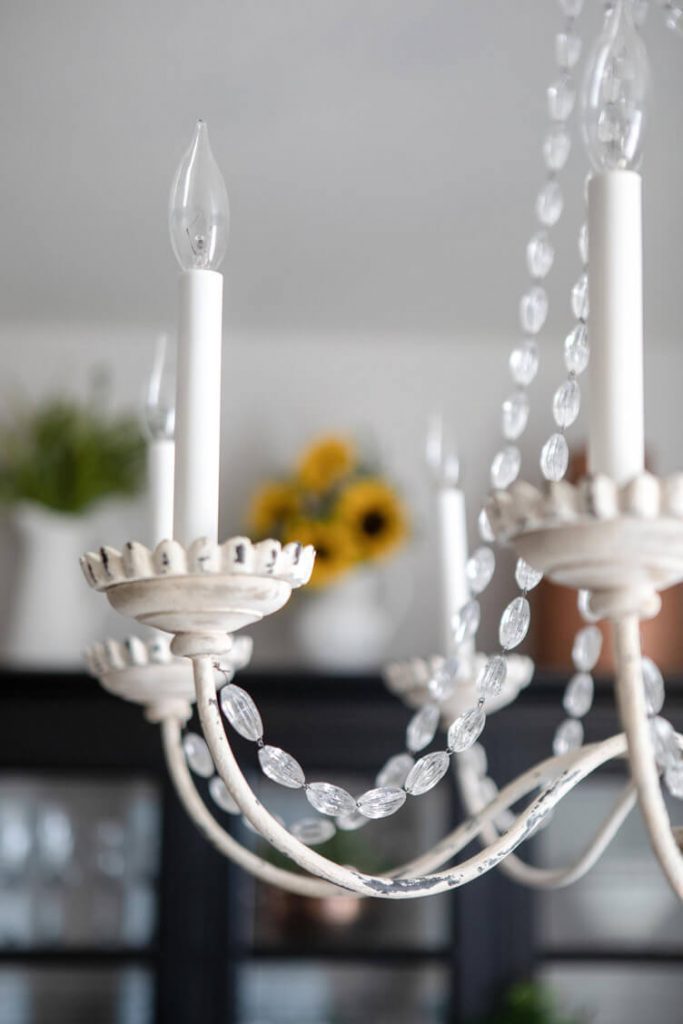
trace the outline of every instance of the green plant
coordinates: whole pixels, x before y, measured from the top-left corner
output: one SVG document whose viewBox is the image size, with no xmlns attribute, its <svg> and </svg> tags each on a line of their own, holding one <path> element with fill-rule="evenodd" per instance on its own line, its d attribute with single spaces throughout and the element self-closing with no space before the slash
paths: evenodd
<svg viewBox="0 0 683 1024">
<path fill-rule="evenodd" d="M 579 1018 L 567 1017 L 558 1010 L 553 997 L 544 987 L 531 983 L 519 983 L 510 988 L 504 996 L 497 1011 L 480 1024 L 580 1024 Z"/>
<path fill-rule="evenodd" d="M 138 421 L 132 416 L 103 413 L 92 404 L 57 398 L 38 408 L 18 414 L 10 421 L 0 425 L 0 502 L 7 504 L 30 501 L 61 512 L 76 514 L 84 511 L 99 500 L 109 496 L 130 496 L 138 492 L 143 482 L 145 442 Z"/>
</svg>

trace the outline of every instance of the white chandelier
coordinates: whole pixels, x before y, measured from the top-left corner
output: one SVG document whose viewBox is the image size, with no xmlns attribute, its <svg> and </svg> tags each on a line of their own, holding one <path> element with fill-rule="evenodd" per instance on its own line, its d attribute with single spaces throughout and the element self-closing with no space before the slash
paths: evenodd
<svg viewBox="0 0 683 1024">
<path fill-rule="evenodd" d="M 586 70 L 580 119 L 593 169 L 587 188 L 588 218 L 578 237 L 582 268 L 570 300 L 575 322 L 563 346 L 567 375 L 553 396 L 554 431 L 541 450 L 542 489 L 520 479 L 521 455 L 518 443 L 529 419 L 528 389 L 539 368 L 538 334 L 547 316 L 546 279 L 555 257 L 550 231 L 562 215 L 560 175 L 572 147 L 568 124 L 576 99 L 575 75 L 583 46 L 575 28 L 584 0 L 558 0 L 564 22 L 554 41 L 559 76 L 547 91 L 550 122 L 542 149 L 547 178 L 534 204 L 537 226 L 525 252 L 531 283 L 519 306 L 524 340 L 511 352 L 509 366 L 514 388 L 502 407 L 503 444 L 491 463 L 492 492 L 478 520 L 482 544 L 468 560 L 457 460 L 437 427 L 429 434 L 428 455 L 439 493 L 444 631 L 442 656 L 389 666 L 387 685 L 414 709 L 402 749 L 379 769 L 374 788 L 356 796 L 329 782 L 310 780 L 294 756 L 268 742 L 261 716 L 251 696 L 231 680 L 250 658 L 251 641 L 232 634 L 281 608 L 310 575 L 315 553 L 310 547 L 237 537 L 217 544 L 222 278 L 217 270 L 227 246 L 228 197 L 201 121 L 172 190 L 170 226 L 174 251 L 181 265 L 174 445 L 173 400 L 165 397 L 161 364 L 153 377 L 149 411 L 154 547 L 129 542 L 121 552 L 105 546 L 81 559 L 86 579 L 117 611 L 150 628 L 146 637 L 95 645 L 88 653 L 89 668 L 110 692 L 143 705 L 148 718 L 161 726 L 169 772 L 188 814 L 219 851 L 262 880 L 298 894 L 413 898 L 451 890 L 498 866 L 523 884 L 541 888 L 569 885 L 596 863 L 638 800 L 655 854 L 674 891 L 683 899 L 683 857 L 666 808 L 662 787 L 683 798 L 683 740 L 661 714 L 665 690 L 657 667 L 640 653 L 639 621 L 658 614 L 661 590 L 683 580 L 683 473 L 661 480 L 644 471 L 641 198 L 640 164 L 647 79 L 647 55 L 636 24 L 646 5 L 629 0 L 607 3 L 604 25 Z M 576 671 L 563 697 L 567 717 L 555 734 L 553 754 L 498 791 L 486 774 L 485 751 L 479 742 L 488 714 L 514 699 L 534 671 L 530 660 L 513 653 L 527 635 L 530 621 L 528 594 L 544 577 L 577 590 L 585 624 L 575 638 L 572 655 Z M 340 829 L 353 830 L 394 814 L 440 782 L 453 764 L 469 818 L 428 851 L 378 877 L 334 862 L 314 849 Z M 608 760 L 627 757 L 632 780 L 579 859 L 551 870 L 526 863 L 517 852 L 568 792 Z M 610 620 L 615 640 L 617 701 L 624 733 L 584 746 L 582 719 L 593 702 L 593 670 L 601 651 L 597 620 Z M 500 616 L 498 651 L 486 657 L 474 649 L 480 614 L 477 597 L 495 573 L 494 541 L 512 546 L 518 557 L 514 575 L 519 591 Z M 234 757 L 225 723 L 256 746 L 263 775 L 281 786 L 301 791 L 311 810 L 289 828 L 263 806 Z M 221 812 L 239 815 L 306 874 L 272 864 L 234 838 L 199 794 L 192 774 L 207 778 L 210 797 Z M 590 384 L 589 474 L 574 486 L 564 479 L 570 455 L 565 433 L 578 417 L 584 375 Z M 683 25 L 682 9 L 670 1 L 663 5 L 671 28 Z M 483 848 L 465 861 L 451 863 L 476 837 Z M 196 703 L 203 736 L 184 730 Z M 443 721 L 447 728 L 445 745 L 425 754 Z M 522 812 L 511 808 L 530 796 Z"/>
</svg>

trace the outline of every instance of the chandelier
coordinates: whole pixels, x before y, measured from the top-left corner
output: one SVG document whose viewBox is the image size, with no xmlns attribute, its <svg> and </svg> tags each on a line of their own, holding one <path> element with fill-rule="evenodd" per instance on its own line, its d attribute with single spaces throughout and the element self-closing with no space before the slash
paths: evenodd
<svg viewBox="0 0 683 1024">
<path fill-rule="evenodd" d="M 438 422 L 430 430 L 426 454 L 438 491 L 444 629 L 441 655 L 388 666 L 387 686 L 414 710 L 400 750 L 379 768 L 374 787 L 358 795 L 332 783 L 311 779 L 293 755 L 272 743 L 254 699 L 232 679 L 249 660 L 252 641 L 233 634 L 279 610 L 312 573 L 313 548 L 237 537 L 217 543 L 223 277 L 217 272 L 227 246 L 229 211 L 225 186 L 201 121 L 171 189 L 170 233 L 180 273 L 176 394 L 170 397 L 162 352 L 151 381 L 148 411 L 153 547 L 130 541 L 121 552 L 105 546 L 81 559 L 86 580 L 119 612 L 145 627 L 144 635 L 97 644 L 86 654 L 90 669 L 113 694 L 143 705 L 148 719 L 160 724 L 168 769 L 187 812 L 218 851 L 264 881 L 301 895 L 415 898 L 457 888 L 497 866 L 526 886 L 554 888 L 582 877 L 604 852 L 637 800 L 656 856 L 673 890 L 683 898 L 683 858 L 662 790 L 683 798 L 683 740 L 663 715 L 664 685 L 656 664 L 641 655 L 639 623 L 658 614 L 661 590 L 683 580 L 683 473 L 660 480 L 644 470 L 642 312 L 641 159 L 648 71 L 639 23 L 648 5 L 629 0 L 606 4 L 604 23 L 586 69 L 579 117 L 593 171 L 587 183 L 587 221 L 579 233 L 580 274 L 570 296 L 574 322 L 564 344 L 565 377 L 551 399 L 554 430 L 540 452 L 541 488 L 522 480 L 520 441 L 530 416 L 529 389 L 539 367 L 538 335 L 546 319 L 549 303 L 544 283 L 555 259 L 551 234 L 563 211 L 560 177 L 572 145 L 568 122 L 575 106 L 582 43 L 576 25 L 584 0 L 559 0 L 562 22 L 555 38 L 556 79 L 546 92 L 550 122 L 541 145 L 546 177 L 535 203 L 535 228 L 525 253 L 530 282 L 518 308 L 524 340 L 509 355 L 512 391 L 502 404 L 502 446 L 491 461 L 491 490 L 478 521 L 482 543 L 469 558 L 457 458 Z M 515 652 L 530 629 L 529 593 L 543 577 L 576 590 L 584 622 L 571 653 L 575 670 L 563 697 L 566 714 L 547 758 L 499 790 L 486 773 L 486 754 L 480 740 L 488 715 L 511 701 L 531 679 L 533 663 Z M 453 767 L 469 817 L 431 849 L 379 876 L 337 863 L 315 850 L 338 830 L 355 830 L 394 814 L 438 784 Z M 527 864 L 518 850 L 549 818 L 557 804 L 595 770 L 615 758 L 626 758 L 632 780 L 577 860 L 557 869 Z M 594 667 L 600 654 L 599 620 L 609 621 L 615 641 L 615 689 L 623 734 L 584 745 L 582 719 L 592 704 Z M 495 572 L 494 542 L 515 550 L 517 595 L 501 612 L 498 650 L 488 656 L 475 651 L 480 595 Z M 261 772 L 273 783 L 301 792 L 302 818 L 287 826 L 264 806 L 238 764 L 230 740 L 230 729 L 255 744 Z M 570 455 L 566 434 L 579 415 L 584 379 L 590 391 L 588 474 L 575 485 L 565 480 Z M 280 867 L 237 840 L 219 818 L 236 814 L 302 871 Z M 682 28 L 683 12 L 676 3 L 663 4 L 669 27 Z M 195 701 L 203 735 L 186 730 Z M 462 861 L 457 855 L 477 838 L 482 849 Z M 207 779 L 209 800 L 204 801 L 193 776 Z M 426 754 L 444 724 L 446 740 Z"/>
</svg>

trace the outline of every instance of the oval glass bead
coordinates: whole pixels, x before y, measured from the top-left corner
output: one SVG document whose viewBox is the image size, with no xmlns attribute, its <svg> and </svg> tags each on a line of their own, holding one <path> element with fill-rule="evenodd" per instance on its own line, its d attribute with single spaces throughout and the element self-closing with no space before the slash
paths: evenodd
<svg viewBox="0 0 683 1024">
<path fill-rule="evenodd" d="M 490 543 L 494 542 L 495 538 L 488 516 L 486 509 L 482 508 L 478 517 L 478 530 L 480 538 L 486 543 Z"/>
<path fill-rule="evenodd" d="M 515 383 L 524 386 L 531 384 L 537 375 L 539 364 L 539 354 L 537 342 L 531 340 L 526 340 L 512 351 L 509 358 L 509 367 L 512 378 Z"/>
<path fill-rule="evenodd" d="M 502 432 L 506 440 L 515 440 L 519 438 L 526 428 L 529 419 L 530 407 L 529 399 L 525 391 L 518 390 L 506 398 L 502 404 Z"/>
<path fill-rule="evenodd" d="M 411 719 L 406 730 L 406 745 L 409 751 L 414 752 L 421 750 L 429 744 L 435 736 L 439 721 L 439 710 L 436 704 L 426 704 L 417 711 Z"/>
<path fill-rule="evenodd" d="M 292 835 L 301 842 L 309 846 L 315 846 L 320 845 L 330 840 L 336 833 L 335 825 L 329 820 L 318 818 L 306 818 L 294 823 L 289 830 Z"/>
<path fill-rule="evenodd" d="M 480 623 L 480 616 L 481 614 L 479 602 L 475 600 L 470 600 L 454 615 L 452 620 L 453 640 L 456 645 L 460 645 L 475 636 Z"/>
<path fill-rule="evenodd" d="M 567 441 L 563 434 L 555 433 L 546 441 L 541 451 L 540 464 L 543 475 L 548 481 L 557 482 L 563 478 L 567 470 L 569 462 L 569 451 Z"/>
<path fill-rule="evenodd" d="M 305 774 L 298 761 L 281 748 L 269 745 L 265 745 L 258 750 L 258 757 L 262 771 L 271 780 L 288 788 L 294 789 L 303 787 L 305 783 Z"/>
<path fill-rule="evenodd" d="M 306 786 L 306 797 L 313 808 L 320 813 L 334 817 L 340 817 L 353 812 L 356 808 L 356 802 L 351 794 L 343 788 L 330 783 L 322 782 L 314 782 Z"/>
<path fill-rule="evenodd" d="M 403 788 L 391 787 L 379 787 L 365 792 L 358 798 L 357 807 L 361 814 L 370 819 L 375 820 L 387 817 L 397 812 L 404 805 L 406 798 L 406 793 Z"/>
<path fill-rule="evenodd" d="M 560 69 L 564 71 L 568 71 L 574 68 L 580 59 L 582 48 L 582 42 L 580 37 L 573 31 L 565 31 L 557 34 L 555 40 L 555 59 Z"/>
<path fill-rule="evenodd" d="M 571 377 L 561 384 L 555 393 L 553 400 L 553 416 L 557 425 L 562 428 L 567 428 L 574 423 L 579 413 L 581 397 L 579 383 Z"/>
<path fill-rule="evenodd" d="M 572 289 L 571 304 L 572 312 L 576 318 L 585 322 L 588 318 L 589 312 L 589 303 L 588 280 L 587 273 L 582 273 Z"/>
<path fill-rule="evenodd" d="M 547 230 L 540 230 L 534 234 L 527 244 L 526 253 L 527 268 L 531 276 L 536 279 L 542 279 L 547 276 L 554 262 L 554 249 L 551 243 Z"/>
<path fill-rule="evenodd" d="M 431 697 L 438 702 L 442 702 L 452 696 L 455 691 L 457 683 L 457 677 L 460 667 L 460 662 L 457 657 L 451 656 L 444 661 L 434 672 L 428 682 L 427 686 Z"/>
<path fill-rule="evenodd" d="M 553 742 L 553 751 L 556 757 L 579 749 L 583 742 L 583 727 L 580 721 L 574 718 L 568 718 L 561 723 L 556 730 Z"/>
<path fill-rule="evenodd" d="M 593 703 L 594 695 L 594 682 L 592 676 L 585 672 L 576 673 L 569 681 L 563 697 L 563 707 L 567 714 L 576 718 L 581 718 L 589 711 Z"/>
<path fill-rule="evenodd" d="M 537 197 L 535 207 L 536 215 L 541 224 L 547 227 L 555 225 L 561 216 L 563 208 L 563 198 L 562 191 L 558 182 L 554 180 L 550 180 L 540 190 Z"/>
<path fill-rule="evenodd" d="M 448 749 L 455 753 L 461 753 L 471 748 L 478 739 L 484 729 L 486 718 L 483 708 L 478 706 L 457 717 L 450 725 L 447 736 Z"/>
<path fill-rule="evenodd" d="M 651 720 L 650 725 L 656 760 L 660 768 L 665 771 L 678 765 L 681 760 L 681 754 L 673 727 L 669 721 L 659 715 Z"/>
<path fill-rule="evenodd" d="M 565 340 L 564 353 L 565 365 L 568 371 L 579 375 L 585 371 L 588 365 L 590 353 L 587 326 L 580 322 L 570 333 Z"/>
<path fill-rule="evenodd" d="M 530 623 L 530 608 L 528 600 L 524 597 L 520 596 L 515 598 L 508 604 L 501 617 L 499 629 L 499 640 L 501 647 L 505 650 L 510 650 L 518 646 L 524 639 L 528 631 Z"/>
<path fill-rule="evenodd" d="M 495 455 L 491 465 L 490 477 L 492 487 L 496 489 L 506 489 L 517 479 L 521 466 L 521 453 L 517 447 L 510 445 L 500 451 Z"/>
<path fill-rule="evenodd" d="M 375 780 L 377 787 L 384 788 L 402 787 L 409 772 L 412 768 L 415 762 L 413 757 L 407 753 L 400 753 L 389 758 L 377 775 Z"/>
<path fill-rule="evenodd" d="M 590 625 L 580 628 L 575 637 L 572 648 L 572 660 L 577 672 L 591 672 L 595 666 L 600 656 L 602 648 L 602 633 L 596 625 Z"/>
<path fill-rule="evenodd" d="M 519 588 L 524 592 L 528 592 L 535 588 L 541 581 L 543 577 L 543 573 L 535 569 L 527 562 L 522 558 L 518 558 L 515 568 L 515 580 Z"/>
<path fill-rule="evenodd" d="M 477 682 L 477 688 L 480 695 L 486 698 L 499 695 L 503 688 L 507 674 L 507 659 L 502 655 L 492 655 L 488 659 L 480 676 Z"/>
<path fill-rule="evenodd" d="M 248 740 L 257 741 L 263 737 L 263 725 L 261 716 L 252 698 L 245 690 L 233 684 L 229 684 L 223 687 L 220 692 L 220 702 L 223 713 L 235 731 Z"/>
<path fill-rule="evenodd" d="M 357 807 L 352 813 L 335 818 L 335 824 L 339 830 L 348 832 L 357 830 L 367 825 L 369 819 L 362 815 Z"/>
<path fill-rule="evenodd" d="M 568 76 L 564 76 L 547 88 L 547 94 L 548 110 L 551 120 L 562 122 L 567 120 L 573 112 L 576 98 L 576 92 L 571 80 Z"/>
<path fill-rule="evenodd" d="M 537 334 L 542 328 L 546 320 L 548 311 L 548 299 L 546 291 L 540 285 L 535 285 L 521 297 L 519 309 L 520 324 L 523 331 L 528 334 Z"/>
<path fill-rule="evenodd" d="M 444 776 L 448 772 L 450 761 L 448 753 L 444 751 L 437 751 L 424 756 L 418 760 L 408 776 L 405 785 L 406 792 L 414 796 L 420 795 L 432 789 Z"/>
<path fill-rule="evenodd" d="M 665 691 L 664 682 L 662 674 L 656 664 L 648 657 L 643 657 L 641 664 L 646 705 L 648 714 L 653 715 L 658 715 L 664 705 Z"/>
<path fill-rule="evenodd" d="M 213 762 L 208 746 L 203 738 L 197 734 L 192 732 L 187 732 L 183 738 L 183 749 L 187 763 L 193 773 L 204 778 L 209 778 L 214 774 L 215 770 Z"/>
<path fill-rule="evenodd" d="M 683 761 L 679 761 L 679 763 L 670 765 L 665 772 L 664 777 L 667 788 L 671 795 L 678 799 L 683 799 Z"/>
<path fill-rule="evenodd" d="M 223 810 L 231 814 L 236 814 L 240 813 L 239 807 L 231 795 L 222 779 L 218 776 L 214 774 L 209 783 L 209 793 L 214 802 Z"/>
<path fill-rule="evenodd" d="M 563 124 L 555 124 L 547 133 L 543 143 L 543 156 L 546 167 L 551 171 L 556 172 L 560 170 L 565 166 L 571 150 L 571 137 Z"/>
<path fill-rule="evenodd" d="M 469 559 L 466 565 L 466 576 L 471 592 L 477 595 L 484 591 L 491 581 L 495 571 L 495 556 L 490 547 L 478 547 Z"/>
</svg>

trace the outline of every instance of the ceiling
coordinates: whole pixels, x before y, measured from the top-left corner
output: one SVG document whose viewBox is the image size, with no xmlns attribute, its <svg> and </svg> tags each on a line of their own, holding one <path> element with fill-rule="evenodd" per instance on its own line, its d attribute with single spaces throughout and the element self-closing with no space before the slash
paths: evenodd
<svg viewBox="0 0 683 1024">
<path fill-rule="evenodd" d="M 214 151 L 226 177 L 232 205 L 231 246 L 225 268 L 229 325 L 254 331 L 362 332 L 495 336 L 514 330 L 516 301 L 524 282 L 523 247 L 530 232 L 534 194 L 542 179 L 540 142 L 545 121 L 544 89 L 554 76 L 552 41 L 560 21 L 557 4 L 546 0 L 225 0 L 100 0 L 4 0 L 0 15 L 0 104 L 3 243 L 0 253 L 0 316 L 5 320 L 158 324 L 173 318 L 175 267 L 167 237 L 167 190 L 198 115 L 208 120 Z M 683 94 L 683 41 L 666 32 L 658 10 L 647 25 L 658 105 L 652 116 L 646 170 L 647 320 L 652 332 L 667 339 L 679 334 L 673 299 L 679 281 L 683 167 L 680 98 Z M 567 213 L 557 234 L 567 248 L 555 276 L 565 320 L 566 290 L 578 266 L 573 240 L 579 224 L 585 157 L 577 144 L 567 171 Z M 583 25 L 595 25 L 601 3 L 588 0 Z"/>
</svg>

